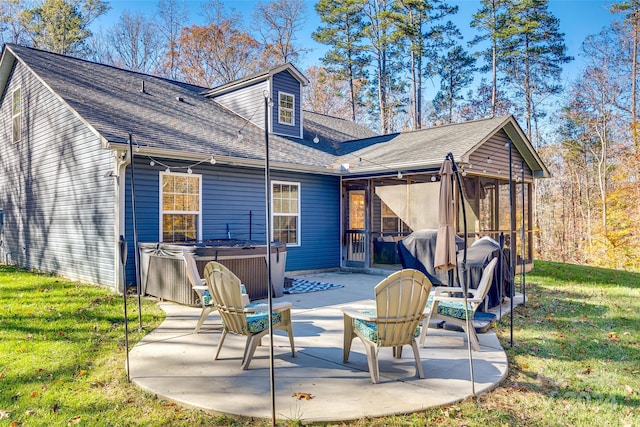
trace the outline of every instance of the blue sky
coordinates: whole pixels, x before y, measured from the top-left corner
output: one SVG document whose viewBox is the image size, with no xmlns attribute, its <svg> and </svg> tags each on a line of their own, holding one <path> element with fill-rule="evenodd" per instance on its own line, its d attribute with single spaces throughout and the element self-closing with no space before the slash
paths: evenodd
<svg viewBox="0 0 640 427">
<path fill-rule="evenodd" d="M 550 0 L 549 7 L 552 13 L 559 19 L 561 30 L 564 33 L 569 55 L 574 56 L 576 60 L 566 65 L 564 79 L 568 81 L 574 79 L 578 74 L 581 64 L 579 54 L 581 44 L 586 36 L 598 32 L 612 21 L 615 17 L 609 13 L 610 0 Z M 307 20 L 305 34 L 299 34 L 299 40 L 306 48 L 310 49 L 300 67 L 302 72 L 312 65 L 320 65 L 319 60 L 326 48 L 322 45 L 315 43 L 309 35 L 320 25 L 320 18 L 315 12 L 314 8 L 315 0 L 305 0 Z M 157 8 L 157 0 L 110 0 L 111 11 L 96 24 L 106 29 L 113 25 L 124 10 L 139 11 L 146 14 L 154 13 Z M 450 4 L 459 6 L 459 13 L 451 19 L 459 27 L 463 34 L 465 42 L 472 39 L 476 33 L 469 26 L 472 16 L 480 7 L 480 2 L 476 0 L 449 0 Z M 232 7 L 241 12 L 249 19 L 255 5 L 256 0 L 222 0 L 228 7 Z M 191 23 L 202 23 L 201 7 L 202 1 L 198 0 L 184 0 L 190 13 Z"/>
</svg>

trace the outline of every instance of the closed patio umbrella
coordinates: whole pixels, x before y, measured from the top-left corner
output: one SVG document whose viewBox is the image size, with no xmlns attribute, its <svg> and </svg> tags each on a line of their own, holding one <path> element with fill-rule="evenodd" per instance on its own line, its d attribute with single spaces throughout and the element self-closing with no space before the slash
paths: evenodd
<svg viewBox="0 0 640 427">
<path fill-rule="evenodd" d="M 450 270 L 456 267 L 457 262 L 456 231 L 455 227 L 456 209 L 454 185 L 457 182 L 461 199 L 462 197 L 462 187 L 452 153 L 448 153 L 439 172 L 441 178 L 439 198 L 439 223 L 434 260 L 434 268 L 444 270 Z M 467 338 L 470 368 L 470 376 L 472 388 L 472 393 L 475 397 L 475 384 L 470 335 L 471 320 L 469 316 L 466 291 L 468 284 L 466 278 L 466 214 L 463 201 L 461 201 L 463 213 L 464 235 L 464 252 L 462 264 L 461 285 L 464 291 L 464 305 L 466 309 Z"/>
<path fill-rule="evenodd" d="M 453 165 L 451 160 L 447 157 L 443 163 L 439 172 L 440 177 L 439 208 L 438 214 L 439 220 L 434 261 L 434 268 L 440 270 L 450 270 L 456 267 L 457 256 L 456 249 L 455 211 L 454 186 L 453 182 L 454 178 Z M 450 287 L 453 284 L 449 283 Z"/>
</svg>

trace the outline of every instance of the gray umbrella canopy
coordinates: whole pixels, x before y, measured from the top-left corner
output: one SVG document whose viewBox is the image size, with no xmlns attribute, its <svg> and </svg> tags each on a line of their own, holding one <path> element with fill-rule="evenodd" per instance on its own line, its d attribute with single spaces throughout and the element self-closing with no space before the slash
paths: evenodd
<svg viewBox="0 0 640 427">
<path fill-rule="evenodd" d="M 454 192 L 454 175 L 452 161 L 447 158 L 443 163 L 439 173 L 441 179 L 440 183 L 439 204 L 439 222 L 434 260 L 434 268 L 440 270 L 449 270 L 455 268 L 457 259 L 456 244 L 456 232 L 455 228 L 456 206 Z"/>
</svg>

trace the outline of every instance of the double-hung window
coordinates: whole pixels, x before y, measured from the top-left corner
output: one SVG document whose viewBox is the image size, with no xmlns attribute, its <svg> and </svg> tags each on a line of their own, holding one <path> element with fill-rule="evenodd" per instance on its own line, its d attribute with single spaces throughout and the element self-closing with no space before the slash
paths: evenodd
<svg viewBox="0 0 640 427">
<path fill-rule="evenodd" d="M 300 245 L 300 183 L 278 182 L 274 181 L 272 184 L 272 220 L 273 240 L 286 243 L 291 246 L 296 246 Z"/>
<path fill-rule="evenodd" d="M 12 96 L 12 140 L 15 144 L 21 140 L 22 130 L 22 109 L 21 90 L 20 86 L 13 91 Z"/>
<path fill-rule="evenodd" d="M 166 173 L 161 171 L 160 176 L 161 192 L 160 196 L 161 218 L 161 241 L 168 242 L 196 241 L 201 239 L 200 225 L 201 219 L 201 176 L 196 174 Z"/>
<path fill-rule="evenodd" d="M 293 126 L 295 123 L 294 107 L 295 103 L 295 95 L 283 92 L 279 92 L 278 115 L 278 119 L 280 124 L 284 124 Z"/>
</svg>

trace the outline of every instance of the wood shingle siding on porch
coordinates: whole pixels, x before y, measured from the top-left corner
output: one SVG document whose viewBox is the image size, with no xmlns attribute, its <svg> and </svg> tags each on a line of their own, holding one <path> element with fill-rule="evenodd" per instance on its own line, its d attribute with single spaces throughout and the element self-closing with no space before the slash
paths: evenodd
<svg viewBox="0 0 640 427">
<path fill-rule="evenodd" d="M 506 145 L 511 141 L 503 130 L 500 130 L 488 140 L 474 151 L 468 158 L 468 162 L 472 167 L 468 170 L 476 174 L 485 175 L 489 175 L 493 177 L 508 178 L 509 174 L 509 149 Z M 516 149 L 512 149 L 512 171 L 520 177 L 521 162 L 524 159 Z M 533 178 L 531 169 L 525 163 L 525 180 L 529 181 Z M 488 158 L 492 160 L 488 164 Z"/>
</svg>

